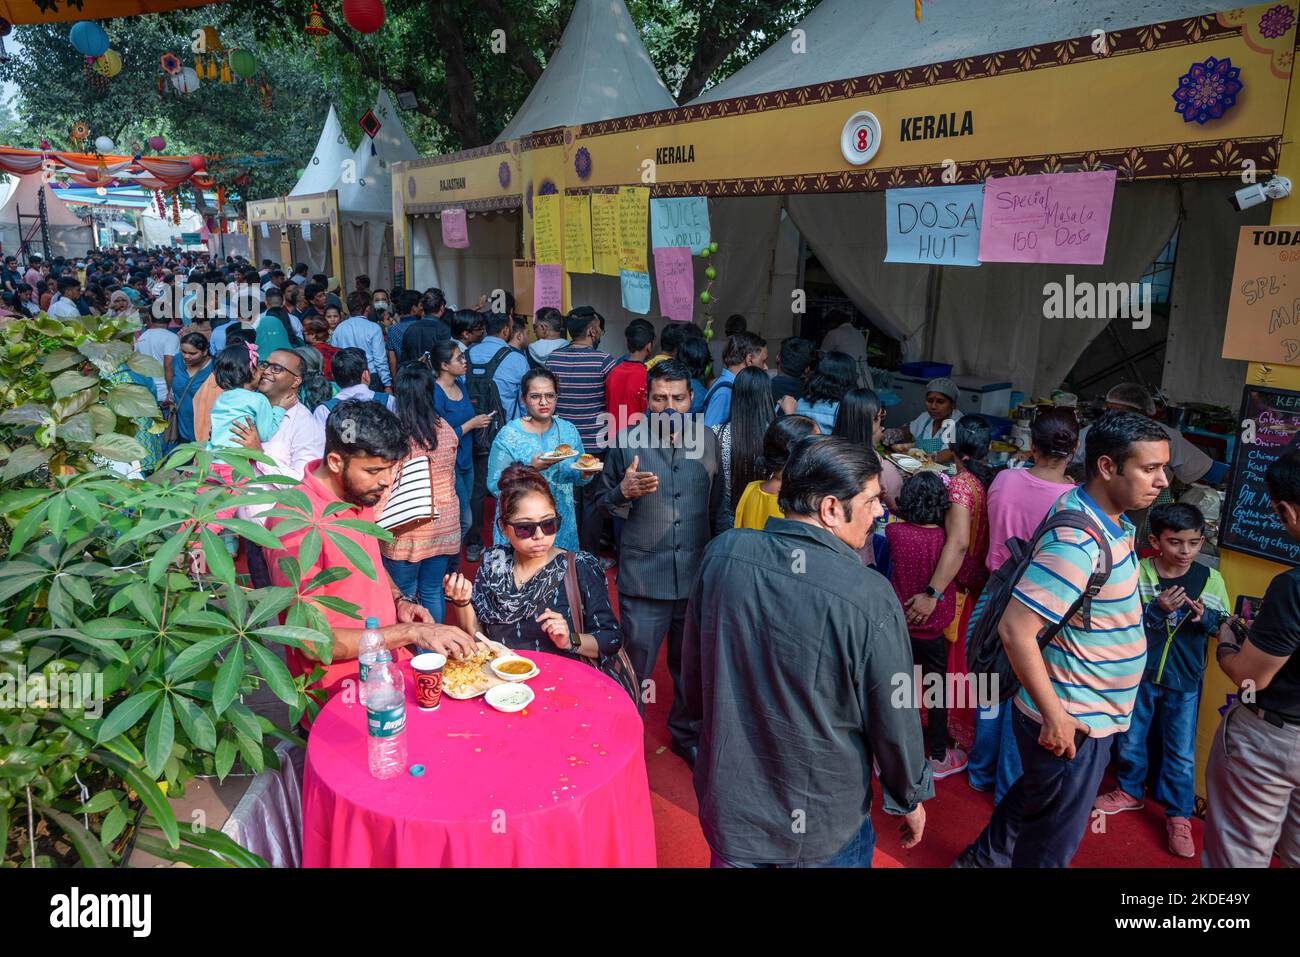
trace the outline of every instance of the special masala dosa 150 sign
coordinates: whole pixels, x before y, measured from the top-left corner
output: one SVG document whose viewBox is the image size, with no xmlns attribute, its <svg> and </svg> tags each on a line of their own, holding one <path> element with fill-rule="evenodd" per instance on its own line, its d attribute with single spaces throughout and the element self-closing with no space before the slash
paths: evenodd
<svg viewBox="0 0 1300 957">
<path fill-rule="evenodd" d="M 1222 353 L 1223 358 L 1261 362 L 1300 365 L 1300 225 L 1243 226 L 1240 230 Z"/>
</svg>

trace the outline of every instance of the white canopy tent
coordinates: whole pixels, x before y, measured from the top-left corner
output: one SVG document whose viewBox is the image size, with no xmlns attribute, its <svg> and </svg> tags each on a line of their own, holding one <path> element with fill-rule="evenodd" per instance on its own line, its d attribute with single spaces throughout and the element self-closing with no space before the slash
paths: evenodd
<svg viewBox="0 0 1300 957">
<path fill-rule="evenodd" d="M 295 196 L 322 193 L 334 188 L 343 172 L 344 162 L 351 157 L 351 151 L 343 131 L 332 103 L 312 157 L 304 169 L 303 174 L 288 195 Z"/>
<path fill-rule="evenodd" d="M 389 288 L 392 283 L 393 216 L 392 199 L 392 167 L 395 162 L 419 159 L 419 153 L 411 142 L 387 92 L 381 88 L 372 110 L 381 125 L 374 139 L 365 134 L 351 157 L 351 166 L 345 167 L 334 187 L 338 189 L 339 222 L 344 274 L 350 278 L 364 273 L 370 277 L 373 288 Z"/>
<path fill-rule="evenodd" d="M 676 103 L 656 71 L 623 0 L 578 0 L 558 45 L 528 97 L 497 138 L 496 143 L 517 139 L 533 132 L 674 107 Z M 469 305 L 487 290 L 512 286 L 511 262 L 519 245 L 522 221 L 516 211 L 475 215 L 470 221 L 470 247 L 462 250 L 443 246 L 439 220 L 433 216 L 414 219 L 411 224 L 412 287 L 442 287 L 450 303 Z M 573 275 L 573 302 L 594 305 L 616 328 L 607 333 L 615 340 L 621 339 L 622 322 L 632 317 L 621 309 L 617 279 Z"/>
<path fill-rule="evenodd" d="M 37 216 L 40 209 L 40 192 L 46 185 L 41 175 L 37 173 L 20 177 L 10 176 L 0 187 L 0 241 L 5 255 L 19 255 L 24 236 L 29 240 L 31 253 L 42 256 L 41 233 L 36 220 L 27 218 Z M 53 189 L 45 188 L 45 202 L 50 256 L 83 257 L 96 246 L 93 227 L 74 214 Z M 19 213 L 23 215 L 22 230 L 20 234 Z"/>
</svg>

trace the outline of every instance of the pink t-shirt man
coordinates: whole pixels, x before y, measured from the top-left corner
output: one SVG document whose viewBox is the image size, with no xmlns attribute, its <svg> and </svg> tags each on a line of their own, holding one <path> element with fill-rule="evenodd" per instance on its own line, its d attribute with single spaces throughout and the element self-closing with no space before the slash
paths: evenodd
<svg viewBox="0 0 1300 957">
<path fill-rule="evenodd" d="M 1008 538 L 1018 537 L 1028 541 L 1057 499 L 1071 489 L 1074 485 L 1049 482 L 1031 474 L 1028 469 L 1006 469 L 997 475 L 989 488 L 987 506 L 989 533 L 989 545 L 985 565 L 992 573 L 1009 557 Z"/>
</svg>

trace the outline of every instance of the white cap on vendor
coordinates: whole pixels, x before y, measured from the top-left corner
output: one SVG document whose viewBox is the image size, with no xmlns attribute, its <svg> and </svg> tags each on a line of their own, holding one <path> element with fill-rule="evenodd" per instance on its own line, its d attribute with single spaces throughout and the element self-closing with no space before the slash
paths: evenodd
<svg viewBox="0 0 1300 957">
<path fill-rule="evenodd" d="M 945 377 L 940 377 L 931 380 L 927 383 L 926 388 L 927 393 L 933 392 L 941 394 L 946 396 L 956 403 L 959 397 L 959 393 L 958 388 L 951 378 Z"/>
</svg>

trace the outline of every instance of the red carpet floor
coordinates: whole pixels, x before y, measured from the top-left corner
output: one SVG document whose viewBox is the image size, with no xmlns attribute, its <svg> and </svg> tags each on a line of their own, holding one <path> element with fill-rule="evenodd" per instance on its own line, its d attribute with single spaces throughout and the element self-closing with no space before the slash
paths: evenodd
<svg viewBox="0 0 1300 957">
<path fill-rule="evenodd" d="M 656 829 L 657 857 L 659 867 L 708 867 L 710 854 L 698 821 L 698 807 L 689 766 L 669 750 L 667 723 L 672 686 L 667 667 L 665 645 L 653 675 L 659 694 L 647 707 L 645 725 L 646 760 Z M 987 822 L 994 805 L 992 794 L 972 791 L 963 773 L 936 782 L 936 797 L 926 803 L 927 827 L 921 844 L 910 850 L 900 848 L 898 819 L 881 811 L 879 788 L 874 788 L 873 820 L 877 833 L 874 867 L 948 867 L 964 847 L 974 840 Z M 1096 832 L 1089 830 L 1075 858 L 1073 867 L 1144 868 L 1199 867 L 1203 822 L 1193 819 L 1193 834 L 1199 857 L 1192 859 L 1176 858 L 1167 851 L 1163 807 L 1148 799 L 1144 809 L 1095 819 Z M 489 497 L 485 509 L 486 541 L 490 543 L 493 503 Z M 609 575 L 611 601 L 618 612 L 614 570 Z M 1115 787 L 1113 774 L 1108 774 L 1102 789 Z"/>
</svg>

